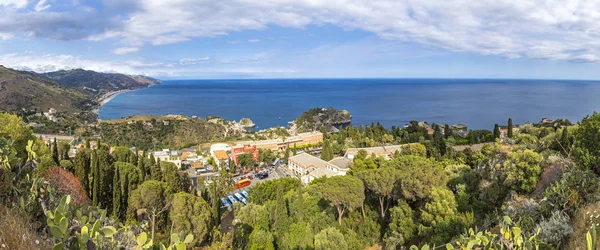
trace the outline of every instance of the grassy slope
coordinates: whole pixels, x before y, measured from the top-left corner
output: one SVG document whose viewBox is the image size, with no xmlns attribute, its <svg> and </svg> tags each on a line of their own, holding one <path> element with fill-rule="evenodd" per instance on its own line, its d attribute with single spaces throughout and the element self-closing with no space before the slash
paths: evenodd
<svg viewBox="0 0 600 250">
<path fill-rule="evenodd" d="M 79 112 L 89 107 L 85 105 L 90 103 L 90 96 L 82 92 L 59 85 L 47 79 L 39 77 L 32 73 L 21 72 L 13 70 L 0 66 L 0 111 L 14 111 L 23 108 L 31 109 L 36 108 L 46 111 L 50 108 L 54 108 L 59 111 L 74 112 Z"/>
</svg>

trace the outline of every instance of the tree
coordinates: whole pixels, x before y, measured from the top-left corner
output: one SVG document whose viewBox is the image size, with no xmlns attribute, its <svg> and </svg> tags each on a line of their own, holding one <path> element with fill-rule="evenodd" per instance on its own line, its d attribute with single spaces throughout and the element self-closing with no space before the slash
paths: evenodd
<svg viewBox="0 0 600 250">
<path fill-rule="evenodd" d="M 141 175 L 141 170 L 135 166 L 129 163 L 125 162 L 115 162 L 114 165 L 115 173 L 113 179 L 113 200 L 112 198 L 113 206 L 113 214 L 115 218 L 120 219 L 124 219 L 127 211 L 127 204 L 129 199 L 129 195 L 143 182 Z"/>
<path fill-rule="evenodd" d="M 27 157 L 27 152 L 25 149 L 29 140 L 34 139 L 32 133 L 31 128 L 19 117 L 15 115 L 6 113 L 0 113 L 0 137 L 8 139 L 12 142 L 12 146 L 17 152 L 15 156 L 19 158 L 26 159 Z"/>
<path fill-rule="evenodd" d="M 91 150 L 87 149 L 81 149 L 77 151 L 75 156 L 74 161 L 75 174 L 88 195 L 92 195 L 90 188 L 89 180 L 91 169 Z"/>
<path fill-rule="evenodd" d="M 327 200 L 330 204 L 336 208 L 338 213 L 338 221 L 341 226 L 342 222 L 342 219 L 345 212 L 361 207 L 365 199 L 364 186 L 361 180 L 352 176 L 347 175 L 345 176 L 333 176 L 321 184 L 321 191 L 323 195 L 323 199 Z"/>
<path fill-rule="evenodd" d="M 509 138 L 513 138 L 513 123 L 512 118 L 509 118 L 508 121 L 508 126 L 507 137 Z"/>
<path fill-rule="evenodd" d="M 404 200 L 400 199 L 398 202 L 398 205 L 390 209 L 390 222 L 388 226 L 388 230 L 386 233 L 387 242 L 391 238 L 396 238 L 392 241 L 400 245 L 404 244 L 411 239 L 414 235 L 417 229 L 417 225 L 414 220 L 414 212 L 408 204 Z"/>
<path fill-rule="evenodd" d="M 161 163 L 160 159 L 158 159 L 155 164 L 151 164 L 150 167 L 150 179 L 154 180 L 158 180 L 158 181 L 162 180 L 162 176 Z M 154 159 L 152 155 L 151 157 L 151 162 L 153 158 Z"/>
<path fill-rule="evenodd" d="M 98 170 L 97 174 L 98 180 L 98 205 L 103 208 L 110 208 L 112 205 L 113 187 L 112 182 L 114 178 L 114 169 L 113 164 L 114 160 L 107 150 L 101 149 L 96 152 L 98 160 Z"/>
<path fill-rule="evenodd" d="M 59 155 L 61 160 L 69 160 L 69 158 L 70 144 L 66 142 L 62 141 L 58 144 L 58 149 Z"/>
<path fill-rule="evenodd" d="M 441 131 L 439 125 L 436 125 L 435 128 L 433 138 L 434 145 L 437 150 L 440 154 L 441 156 L 445 155 L 446 151 L 446 145 L 444 141 L 442 134 L 441 136 Z"/>
<path fill-rule="evenodd" d="M 121 146 L 117 146 L 111 154 L 112 157 L 118 162 L 130 162 L 132 157 L 134 156 L 133 152 L 127 147 Z"/>
<path fill-rule="evenodd" d="M 261 227 L 256 227 L 249 236 L 249 241 L 248 245 L 250 250 L 274 250 L 275 248 L 273 243 L 274 239 L 273 235 L 269 232 L 260 228 Z"/>
<path fill-rule="evenodd" d="M 74 166 L 72 162 L 69 160 L 61 160 L 59 164 L 60 166 L 61 167 L 72 173 L 75 172 Z"/>
<path fill-rule="evenodd" d="M 348 249 L 348 245 L 345 239 L 343 234 L 337 229 L 332 227 L 327 228 L 322 230 L 317 234 L 315 236 L 314 240 L 315 250 L 344 250 Z"/>
<path fill-rule="evenodd" d="M 363 182 L 368 191 L 372 192 L 377 198 L 379 202 L 380 208 L 380 215 L 382 219 L 384 219 L 390 204 L 390 200 L 396 197 L 394 190 L 398 188 L 397 183 L 398 177 L 397 170 L 390 168 L 381 168 L 373 170 L 361 172 L 358 176 Z"/>
<path fill-rule="evenodd" d="M 113 178 L 112 187 L 113 185 L 112 199 L 113 205 L 112 209 L 113 217 L 117 218 L 117 220 L 120 216 L 121 207 L 122 201 L 121 197 L 122 191 L 122 185 L 120 177 L 121 177 L 120 172 L 118 167 L 115 167 L 115 172 Z"/>
<path fill-rule="evenodd" d="M 400 153 L 402 155 L 411 155 L 423 157 L 426 157 L 426 148 L 423 144 L 419 143 L 414 143 L 412 144 L 406 144 L 401 148 Z"/>
<path fill-rule="evenodd" d="M 500 130 L 498 124 L 495 124 L 494 126 L 493 135 L 495 139 L 501 138 L 500 137 L 500 133 L 501 135 Z"/>
<path fill-rule="evenodd" d="M 504 164 L 504 170 L 506 174 L 505 186 L 522 193 L 528 193 L 535 189 L 542 171 L 540 164 L 543 157 L 531 150 L 522 150 L 520 151 L 512 152 L 508 154 L 508 158 Z"/>
<path fill-rule="evenodd" d="M 87 138 L 85 141 L 85 148 L 90 149 L 91 149 L 90 142 L 89 138 L 88 140 Z"/>
<path fill-rule="evenodd" d="M 447 222 L 457 213 L 457 208 L 455 199 L 454 195 L 451 191 L 444 187 L 434 187 L 432 190 L 427 202 L 421 212 L 421 219 L 425 225 L 431 226 L 435 226 L 437 224 Z"/>
<path fill-rule="evenodd" d="M 287 165 L 289 160 L 290 154 L 290 150 L 289 146 L 286 146 L 285 154 L 284 156 L 285 162 Z"/>
<path fill-rule="evenodd" d="M 444 135 L 447 140 L 450 136 L 452 136 L 452 131 L 449 125 L 447 124 L 445 124 L 444 129 Z"/>
<path fill-rule="evenodd" d="M 597 174 L 600 174 L 600 114 L 593 112 L 595 113 L 591 116 L 584 118 L 574 133 L 575 138 L 573 148 L 573 154 L 575 162 L 580 166 L 587 168 L 593 171 Z"/>
<path fill-rule="evenodd" d="M 322 150 L 321 157 L 324 161 L 328 161 L 332 159 L 333 159 L 333 150 L 331 144 L 331 143 L 329 140 L 325 140 L 323 144 Z"/>
<path fill-rule="evenodd" d="M 238 156 L 238 165 L 245 169 L 250 169 L 254 167 L 256 165 L 256 161 L 254 160 L 250 154 L 242 154 Z"/>
<path fill-rule="evenodd" d="M 166 182 L 167 186 L 167 193 L 172 194 L 173 194 L 184 191 L 184 186 L 182 182 L 181 178 L 178 173 L 178 170 L 175 164 L 169 162 L 165 162 L 162 164 L 164 167 L 164 181 Z"/>
<path fill-rule="evenodd" d="M 149 216 L 152 228 L 152 240 L 154 240 L 156 221 L 157 217 L 167 211 L 168 211 L 170 203 L 170 198 L 166 191 L 166 183 L 153 180 L 149 180 L 141 184 L 138 188 L 134 190 L 130 198 L 129 205 L 133 211 L 137 211 L 139 209 L 145 209 L 145 213 Z"/>
<path fill-rule="evenodd" d="M 53 161 L 57 164 L 59 163 L 59 159 L 58 146 L 57 141 L 55 136 L 53 143 L 52 150 L 52 157 Z"/>
<path fill-rule="evenodd" d="M 194 245 L 201 243 L 205 239 L 212 227 L 210 208 L 208 203 L 202 198 L 184 192 L 180 192 L 173 195 L 172 203 L 172 207 L 169 215 L 173 224 L 172 232 L 181 232 L 184 234 L 194 234 Z"/>
<path fill-rule="evenodd" d="M 95 149 L 94 151 L 93 149 L 91 156 L 91 161 L 92 181 L 92 185 L 91 189 L 92 197 L 92 202 L 93 206 L 99 206 L 100 190 L 100 181 L 101 177 L 100 176 L 99 161 L 98 156 Z"/>
</svg>

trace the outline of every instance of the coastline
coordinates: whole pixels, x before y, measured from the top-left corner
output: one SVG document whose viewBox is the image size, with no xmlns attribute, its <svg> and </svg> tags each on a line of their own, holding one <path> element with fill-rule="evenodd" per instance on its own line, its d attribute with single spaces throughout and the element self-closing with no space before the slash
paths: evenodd
<svg viewBox="0 0 600 250">
<path fill-rule="evenodd" d="M 97 108 L 93 109 L 93 112 L 97 114 L 98 113 L 100 108 L 117 96 L 123 93 L 129 92 L 135 90 L 127 89 L 126 90 L 122 90 L 110 92 L 104 94 L 96 99 L 99 105 Z"/>
</svg>

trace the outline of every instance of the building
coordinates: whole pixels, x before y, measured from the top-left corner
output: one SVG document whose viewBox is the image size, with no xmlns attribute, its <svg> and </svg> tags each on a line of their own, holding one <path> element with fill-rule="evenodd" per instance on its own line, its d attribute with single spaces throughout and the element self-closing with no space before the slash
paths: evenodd
<svg viewBox="0 0 600 250">
<path fill-rule="evenodd" d="M 242 145 L 256 146 L 257 149 L 263 149 L 267 150 L 276 151 L 289 147 L 298 146 L 296 147 L 311 145 L 317 145 L 323 142 L 323 134 L 317 130 L 312 132 L 308 132 L 302 133 L 282 139 L 277 139 L 254 141 L 240 141 L 235 144 L 239 146 Z"/>
<path fill-rule="evenodd" d="M 250 141 L 240 141 L 235 143 L 239 146 L 244 145 L 254 146 L 258 149 L 269 150 L 273 151 L 277 151 L 281 148 L 279 146 L 282 141 L 283 140 L 277 139 L 272 139 L 274 140 L 270 140 Z"/>
<path fill-rule="evenodd" d="M 259 153 L 257 148 L 256 145 L 240 145 L 242 146 L 237 146 L 231 147 L 231 150 L 230 157 L 234 162 L 237 166 L 238 162 L 238 158 L 240 155 L 247 154 L 251 155 L 252 159 L 253 159 L 258 162 Z"/>
<path fill-rule="evenodd" d="M 161 151 L 153 151 L 152 155 L 157 161 L 159 160 L 165 162 L 169 162 L 173 163 L 179 168 L 181 168 L 182 164 L 181 156 L 181 152 L 176 150 L 172 151 L 169 149 L 164 149 Z"/>
<path fill-rule="evenodd" d="M 218 165 L 220 161 L 224 161 L 229 159 L 229 158 L 226 152 L 222 150 L 216 150 L 213 152 L 213 156 L 216 160 L 216 161 Z"/>
<path fill-rule="evenodd" d="M 351 148 L 347 149 L 345 154 L 344 157 L 350 160 L 354 159 L 354 158 L 358 153 L 361 149 L 362 150 L 366 151 L 368 156 L 372 156 L 373 154 L 377 157 L 381 156 L 385 158 L 386 159 L 391 159 L 395 153 L 397 151 L 401 151 L 402 147 L 406 145 L 411 145 L 409 144 L 404 144 L 400 145 L 393 145 L 376 147 L 362 148 Z"/>
<path fill-rule="evenodd" d="M 342 157 L 335 158 L 328 162 L 307 153 L 302 153 L 289 158 L 288 167 L 292 172 L 299 176 L 302 183 L 306 185 L 315 179 L 323 177 L 330 177 L 338 175 L 345 175 L 349 170 L 348 166 L 351 161 L 349 159 Z"/>
</svg>

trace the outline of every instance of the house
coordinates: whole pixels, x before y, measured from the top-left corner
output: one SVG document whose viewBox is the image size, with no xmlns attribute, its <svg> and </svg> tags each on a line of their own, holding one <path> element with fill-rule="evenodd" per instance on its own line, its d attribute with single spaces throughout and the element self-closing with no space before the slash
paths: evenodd
<svg viewBox="0 0 600 250">
<path fill-rule="evenodd" d="M 315 179 L 323 177 L 330 177 L 340 175 L 345 175 L 349 170 L 348 166 L 351 161 L 349 159 L 342 157 L 335 158 L 328 162 L 307 153 L 302 153 L 289 158 L 288 167 L 292 172 L 299 176 L 302 183 L 306 185 Z"/>
<path fill-rule="evenodd" d="M 172 151 L 169 149 L 164 149 L 161 151 L 153 151 L 151 155 L 157 160 L 174 163 L 178 168 L 181 168 L 182 164 L 181 156 L 181 152 L 176 150 Z"/>
<path fill-rule="evenodd" d="M 255 146 L 259 149 L 263 149 L 267 150 L 276 151 L 289 147 L 298 146 L 317 145 L 323 142 L 323 134 L 318 131 L 309 132 L 301 133 L 282 139 L 277 139 L 254 141 L 239 141 L 235 144 L 239 146 L 244 145 Z"/>
<path fill-rule="evenodd" d="M 243 145 L 241 146 L 237 146 L 231 147 L 231 151 L 230 156 L 236 165 L 238 164 L 238 158 L 240 155 L 247 154 L 251 155 L 252 159 L 253 159 L 258 162 L 259 152 L 256 146 L 257 145 L 250 146 L 252 145 Z"/>
<path fill-rule="evenodd" d="M 48 112 L 48 114 L 53 115 L 57 113 L 57 110 L 54 108 L 50 108 Z"/>
<path fill-rule="evenodd" d="M 555 121 L 553 119 L 549 118 L 543 118 L 540 123 L 543 124 L 551 124 Z"/>
</svg>

